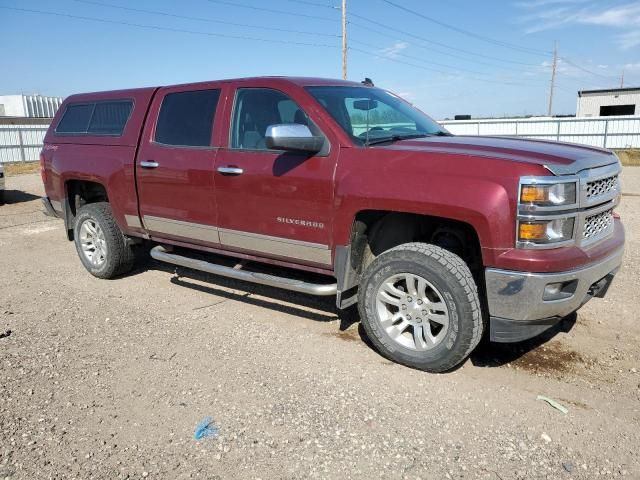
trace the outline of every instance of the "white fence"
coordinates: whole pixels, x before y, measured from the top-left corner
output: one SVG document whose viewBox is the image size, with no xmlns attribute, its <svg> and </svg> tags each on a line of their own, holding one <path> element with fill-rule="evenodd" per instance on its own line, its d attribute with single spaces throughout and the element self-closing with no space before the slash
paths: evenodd
<svg viewBox="0 0 640 480">
<path fill-rule="evenodd" d="M 485 135 L 514 136 L 576 143 L 613 149 L 640 148 L 640 116 L 633 117 L 625 116 L 623 117 L 574 118 L 503 119 L 480 120 L 445 121 L 438 122 L 452 133 L 458 135 Z"/>
<path fill-rule="evenodd" d="M 445 121 L 439 122 L 455 135 L 492 135 L 513 136 L 569 142 L 615 149 L 640 148 L 640 117 L 603 117 L 599 118 L 557 118 Z M 41 124 L 34 125 L 0 124 L 0 163 L 35 161 L 39 159 L 39 155 L 48 126 Z M 354 132 L 359 133 L 366 131 L 366 125 L 354 125 Z M 401 124 L 390 125 L 397 126 Z"/>
<path fill-rule="evenodd" d="M 39 154 L 42 148 L 44 137 L 49 125 L 11 125 L 13 124 L 4 125 L 0 124 L 0 164 L 5 163 L 35 161 L 39 159 Z"/>
</svg>

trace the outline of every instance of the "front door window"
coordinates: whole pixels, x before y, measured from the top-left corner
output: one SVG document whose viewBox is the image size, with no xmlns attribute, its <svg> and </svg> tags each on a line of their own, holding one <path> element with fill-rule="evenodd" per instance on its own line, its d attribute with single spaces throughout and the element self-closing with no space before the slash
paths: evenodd
<svg viewBox="0 0 640 480">
<path fill-rule="evenodd" d="M 313 132 L 315 128 L 305 113 L 293 100 L 283 93 L 276 90 L 265 88 L 244 88 L 238 90 L 236 95 L 234 116 L 232 122 L 231 147 L 235 149 L 260 150 L 268 150 L 265 140 L 266 130 L 270 125 L 279 124 L 301 124 L 309 126 Z"/>
</svg>

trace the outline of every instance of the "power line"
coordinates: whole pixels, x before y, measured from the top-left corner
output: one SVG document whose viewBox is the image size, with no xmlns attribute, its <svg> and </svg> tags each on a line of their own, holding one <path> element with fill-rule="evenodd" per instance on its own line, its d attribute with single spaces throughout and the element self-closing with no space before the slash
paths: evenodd
<svg viewBox="0 0 640 480">
<path fill-rule="evenodd" d="M 600 74 L 587 69 L 571 61 L 565 57 L 559 57 L 559 59 L 568 64 L 584 72 L 610 81 L 613 79 L 617 79 L 617 77 L 606 75 Z"/>
<path fill-rule="evenodd" d="M 319 16 L 298 13 L 287 11 L 249 5 L 232 2 L 224 0 L 207 0 L 208 2 L 231 6 L 249 9 L 257 11 L 262 11 L 272 13 L 276 13 L 282 15 L 286 15 L 307 18 L 318 20 L 334 22 L 337 20 L 331 18 Z"/>
<path fill-rule="evenodd" d="M 490 66 L 499 66 L 498 64 L 492 63 L 488 63 L 480 61 L 466 57 L 441 50 L 428 46 L 424 46 L 420 44 L 411 43 L 406 45 L 414 46 L 420 49 L 445 55 L 461 59 L 466 61 L 470 61 L 481 65 Z M 357 22 L 349 21 L 349 24 L 367 31 L 372 32 L 385 37 L 392 39 L 396 41 L 400 39 L 397 36 L 389 34 L 373 28 L 368 27 Z"/>
<path fill-rule="evenodd" d="M 41 10 L 20 8 L 14 7 L 0 6 L 1 9 L 25 13 L 29 13 L 54 16 L 73 19 L 134 27 L 139 28 L 178 33 L 184 33 L 207 36 L 211 37 L 228 38 L 240 40 L 248 40 L 289 45 L 309 46 L 327 48 L 339 48 L 338 45 L 334 45 L 292 41 L 286 40 L 269 39 L 258 37 L 216 33 L 159 26 L 111 20 L 99 18 L 75 15 Z"/>
<path fill-rule="evenodd" d="M 358 18 L 362 20 L 386 29 L 421 41 L 430 44 L 436 45 L 440 47 L 459 52 L 476 57 L 484 58 L 501 62 L 524 66 L 537 66 L 537 65 L 486 55 L 455 47 L 424 37 L 396 28 L 390 26 L 386 24 L 352 12 L 351 11 L 350 16 Z M 389 37 L 390 35 L 350 21 L 351 24 Z M 449 55 L 449 53 L 439 52 Z"/>
<path fill-rule="evenodd" d="M 365 54 L 372 57 L 414 67 L 423 70 L 449 75 L 455 74 L 456 72 L 445 71 L 406 61 L 384 55 L 378 52 L 373 52 L 355 47 L 350 47 L 350 50 Z M 541 86 L 541 84 L 536 84 L 528 82 L 508 81 L 495 80 L 491 79 L 475 77 L 467 77 L 468 79 L 486 83 L 502 85 L 519 86 L 519 87 L 526 86 Z"/>
<path fill-rule="evenodd" d="M 457 32 L 495 45 L 530 54 L 548 56 L 550 52 L 546 52 L 501 41 L 463 29 L 438 20 L 398 4 L 389 0 L 381 0 L 385 3 L 399 9 L 440 26 Z"/>
<path fill-rule="evenodd" d="M 335 38 L 339 38 L 339 35 L 316 32 L 311 32 L 299 30 L 286 29 L 275 27 L 271 27 L 259 25 L 238 23 L 224 21 L 207 18 L 194 17 L 153 10 L 142 9 L 110 4 L 91 0 L 71 0 L 80 3 L 105 7 L 134 12 L 163 16 L 173 18 L 210 23 L 220 24 L 248 28 L 253 28 L 280 32 L 301 34 L 328 37 Z"/>
<path fill-rule="evenodd" d="M 462 60 L 484 66 L 505 68 L 504 64 L 482 61 L 462 55 L 469 55 L 471 54 L 459 54 L 446 51 L 430 46 L 417 43 L 413 39 L 407 41 L 412 42 L 407 44 L 428 52 L 433 52 Z M 349 24 L 368 31 L 373 32 L 390 39 L 397 41 L 402 39 L 394 35 L 383 32 L 349 20 Z M 509 60 L 496 59 L 508 63 L 513 63 L 520 64 L 520 62 L 513 62 Z M 522 63 L 521 65 L 531 67 L 535 67 L 538 65 L 530 64 L 526 64 Z M 483 58 L 495 58 L 482 55 L 478 55 Z M 411 34 L 403 32 L 403 35 L 412 36 Z"/>
<path fill-rule="evenodd" d="M 384 48 L 356 40 L 351 40 L 351 43 L 359 44 L 360 45 L 371 48 L 379 52 L 382 58 L 392 58 L 393 56 L 397 56 L 419 61 L 419 62 L 453 70 L 454 71 L 449 73 L 458 73 L 462 72 L 480 75 L 484 75 L 487 73 L 458 67 L 453 65 L 445 64 L 428 60 L 424 60 L 423 58 L 398 52 L 390 52 L 386 55 L 384 54 L 384 50 L 388 50 L 393 47 Z"/>
<path fill-rule="evenodd" d="M 176 33 L 184 33 L 211 37 L 236 39 L 292 45 L 307 46 L 325 48 L 339 48 L 338 45 L 323 44 L 272 39 L 250 36 L 246 36 L 182 29 L 114 20 L 55 12 L 42 10 L 21 8 L 4 6 L 0 6 L 1 9 L 17 12 L 52 16 L 77 20 L 95 22 L 114 25 L 119 25 L 150 30 L 165 31 Z M 389 58 L 377 53 L 368 51 L 355 47 L 350 47 L 350 50 L 356 51 L 373 57 L 380 58 L 393 62 L 410 66 L 420 69 L 444 74 L 451 75 L 452 73 L 397 59 L 398 58 Z M 472 77 L 469 77 L 470 80 L 474 80 L 482 82 L 505 85 L 522 86 L 527 84 Z"/>
<path fill-rule="evenodd" d="M 304 0 L 286 0 L 287 2 L 302 4 L 311 6 L 322 7 L 331 9 L 336 10 L 340 10 L 341 8 L 342 7 L 326 4 L 324 4 L 316 2 Z"/>
</svg>

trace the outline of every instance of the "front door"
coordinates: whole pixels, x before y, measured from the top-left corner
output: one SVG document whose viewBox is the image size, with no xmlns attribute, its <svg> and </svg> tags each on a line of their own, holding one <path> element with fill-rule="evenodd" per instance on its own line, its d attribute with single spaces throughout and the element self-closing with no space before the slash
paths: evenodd
<svg viewBox="0 0 640 480">
<path fill-rule="evenodd" d="M 267 126 L 274 124 L 298 123 L 305 124 L 316 134 L 322 134 L 315 124 L 290 96 L 280 91 L 268 88 L 238 88 L 235 94 L 234 110 L 231 114 L 229 148 L 220 149 L 216 158 L 216 196 L 220 241 L 225 248 L 298 263 L 329 267 L 332 261 L 330 248 L 333 189 L 333 175 L 337 149 L 330 149 L 327 142 L 325 151 L 313 156 L 288 152 L 269 150 L 264 142 Z"/>
<path fill-rule="evenodd" d="M 170 239 L 219 247 L 219 237 L 216 227 L 216 211 L 213 169 L 217 151 L 212 141 L 217 108 L 221 93 L 220 85 L 202 85 L 198 87 L 172 87 L 160 90 L 151 106 L 136 163 L 140 216 L 144 226 L 152 237 Z"/>
</svg>

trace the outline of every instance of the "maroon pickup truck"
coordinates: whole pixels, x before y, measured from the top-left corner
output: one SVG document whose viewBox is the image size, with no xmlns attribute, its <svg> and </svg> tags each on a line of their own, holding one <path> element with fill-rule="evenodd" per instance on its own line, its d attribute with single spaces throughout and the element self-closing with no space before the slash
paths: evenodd
<svg viewBox="0 0 640 480">
<path fill-rule="evenodd" d="M 66 99 L 48 130 L 41 158 L 47 213 L 64 219 L 68 240 L 74 240 L 80 259 L 90 273 L 103 279 L 122 275 L 132 268 L 136 252 L 148 247 L 156 260 L 220 275 L 314 295 L 336 295 L 338 309 L 357 304 L 366 334 L 383 355 L 400 363 L 432 372 L 447 371 L 464 361 L 486 332 L 492 342 L 515 342 L 535 336 L 584 305 L 591 297 L 603 297 L 621 264 L 625 233 L 615 209 L 620 197 L 618 158 L 610 151 L 585 146 L 511 138 L 453 136 L 433 120 L 397 96 L 370 84 L 311 78 L 250 78 L 75 95 Z M 240 267 L 247 261 L 283 267 L 271 274 Z M 235 269 L 211 260 L 221 254 L 244 259 Z M 300 274 L 290 268 L 324 275 Z"/>
</svg>

